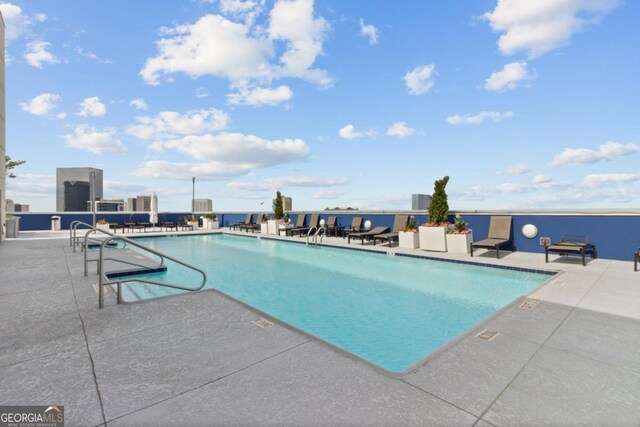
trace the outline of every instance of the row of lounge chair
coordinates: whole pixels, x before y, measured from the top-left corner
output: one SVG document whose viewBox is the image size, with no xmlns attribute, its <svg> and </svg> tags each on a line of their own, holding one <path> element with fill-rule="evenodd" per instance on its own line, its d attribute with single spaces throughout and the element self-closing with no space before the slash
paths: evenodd
<svg viewBox="0 0 640 427">
<path fill-rule="evenodd" d="M 185 222 L 183 223 L 177 223 L 169 221 L 162 221 L 156 224 L 154 224 L 147 222 L 133 222 L 127 221 L 121 224 L 119 223 L 109 223 L 109 229 L 116 233 L 120 230 L 124 233 L 127 232 L 146 232 L 150 228 L 160 227 L 160 231 L 183 230 L 193 230 L 193 226 Z"/>
<path fill-rule="evenodd" d="M 359 240 L 362 246 L 366 241 L 374 244 L 386 242 L 390 245 L 394 241 L 398 241 L 399 233 L 408 224 L 409 215 L 395 215 L 393 227 L 390 232 L 388 227 L 378 226 L 370 230 L 362 230 L 362 217 L 354 217 L 350 226 L 346 227 L 336 226 L 336 216 L 329 217 L 325 225 L 327 235 L 331 235 L 347 237 L 349 243 L 353 240 Z M 512 235 L 512 216 L 491 216 L 487 239 L 472 242 L 470 246 L 470 255 L 474 257 L 474 250 L 479 249 L 493 250 L 499 260 L 501 249 L 508 248 L 513 252 L 515 247 Z M 561 255 L 579 255 L 582 260 L 582 264 L 586 266 L 586 254 L 595 259 L 597 255 L 595 245 L 589 242 L 587 236 L 574 236 L 566 235 L 559 241 L 545 246 L 545 259 L 548 263 L 549 253 L 557 253 Z M 311 214 L 309 221 L 305 225 L 306 214 L 302 213 L 297 216 L 295 225 L 291 228 L 286 229 L 287 235 L 294 236 L 306 236 L 311 230 L 319 226 L 319 214 Z M 248 214 L 244 222 L 233 224 L 229 228 L 255 232 L 260 229 L 260 224 L 265 214 L 259 214 L 255 222 L 251 222 L 252 214 Z M 637 263 L 640 258 L 640 251 L 635 256 L 634 260 L 637 268 Z"/>
</svg>

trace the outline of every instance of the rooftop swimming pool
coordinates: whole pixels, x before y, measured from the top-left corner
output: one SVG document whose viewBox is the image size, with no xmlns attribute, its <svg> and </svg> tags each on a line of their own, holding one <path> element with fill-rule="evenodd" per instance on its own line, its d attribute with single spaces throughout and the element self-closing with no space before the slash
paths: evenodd
<svg viewBox="0 0 640 427">
<path fill-rule="evenodd" d="M 440 347 L 547 280 L 551 276 L 544 274 L 405 257 L 327 247 L 317 247 L 265 239 L 220 234 L 136 239 L 142 243 L 188 262 L 205 270 L 208 276 L 207 288 L 214 288 L 280 320 L 392 372 L 403 372 Z M 124 287 L 124 301 L 133 301 L 176 294 L 181 291 L 142 284 L 129 284 Z M 199 283 L 199 275 L 175 264 L 168 263 L 168 271 L 144 277 L 187 285 Z"/>
</svg>

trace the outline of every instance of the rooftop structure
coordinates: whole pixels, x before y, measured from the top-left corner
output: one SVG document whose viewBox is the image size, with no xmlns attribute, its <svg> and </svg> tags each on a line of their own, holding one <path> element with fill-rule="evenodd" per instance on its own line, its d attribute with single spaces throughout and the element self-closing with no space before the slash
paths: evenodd
<svg viewBox="0 0 640 427">
<path fill-rule="evenodd" d="M 211 212 L 213 211 L 212 204 L 212 200 L 210 199 L 194 199 L 193 204 L 194 202 L 194 212 Z"/>
</svg>

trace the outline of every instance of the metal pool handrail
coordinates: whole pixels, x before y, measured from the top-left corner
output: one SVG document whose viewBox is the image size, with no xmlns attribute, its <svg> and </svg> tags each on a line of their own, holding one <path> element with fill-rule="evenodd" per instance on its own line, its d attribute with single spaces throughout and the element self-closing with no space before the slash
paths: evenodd
<svg viewBox="0 0 640 427">
<path fill-rule="evenodd" d="M 97 228 L 92 228 L 85 233 L 84 240 L 82 247 L 84 254 L 84 276 L 88 276 L 88 262 L 98 262 L 98 259 L 88 259 L 88 245 L 89 239 L 97 244 L 101 244 L 104 240 L 97 239 L 93 239 L 89 237 L 90 234 L 99 232 L 107 235 L 111 237 L 115 236 L 114 233 L 109 232 L 105 230 Z M 107 259 L 130 265 L 141 267 L 146 267 L 145 265 L 114 258 L 109 258 Z M 100 266 L 98 263 L 97 272 L 100 275 Z M 124 245 L 121 249 L 125 248 L 128 242 L 123 241 Z M 160 268 L 164 263 L 164 259 L 161 259 Z"/>
<path fill-rule="evenodd" d="M 323 237 L 326 232 L 326 227 L 322 226 L 318 227 L 311 227 L 308 232 L 307 234 L 306 241 L 306 245 L 309 245 L 309 237 L 312 237 L 313 241 L 313 242 L 316 246 L 318 243 L 318 236 L 320 236 L 320 242 L 322 242 Z"/>
<path fill-rule="evenodd" d="M 75 220 L 71 222 L 69 230 L 70 234 L 70 244 L 73 248 L 74 253 L 75 252 L 78 241 L 76 237 L 77 227 L 81 226 L 85 226 L 89 228 L 89 229 L 93 229 L 95 227 L 91 225 L 79 220 Z"/>
<path fill-rule="evenodd" d="M 98 269 L 99 279 L 99 308 L 103 308 L 104 304 L 104 286 L 115 284 L 117 285 L 117 304 L 122 303 L 122 283 L 135 282 L 143 283 L 176 289 L 187 291 L 197 291 L 202 289 L 206 284 L 207 278 L 206 273 L 202 270 L 185 262 L 179 260 L 161 252 L 150 248 L 123 236 L 118 236 L 112 235 L 101 243 L 100 248 Z M 200 285 L 194 288 L 147 279 L 131 277 L 119 277 L 112 281 L 105 275 L 103 265 L 105 260 L 104 255 L 104 250 L 107 244 L 116 240 L 120 240 L 145 251 L 160 257 L 162 260 L 161 265 L 165 264 L 163 259 L 167 259 L 202 274 L 202 281 Z"/>
</svg>

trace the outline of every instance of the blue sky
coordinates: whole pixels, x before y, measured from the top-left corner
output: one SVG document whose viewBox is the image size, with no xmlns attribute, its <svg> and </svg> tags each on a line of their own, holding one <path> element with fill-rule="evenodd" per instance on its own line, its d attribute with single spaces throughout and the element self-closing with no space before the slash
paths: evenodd
<svg viewBox="0 0 640 427">
<path fill-rule="evenodd" d="M 161 2 L 37 0 L 0 4 L 7 26 L 7 155 L 29 162 L 15 171 L 18 177 L 8 181 L 7 197 L 41 212 L 55 209 L 55 167 L 90 166 L 104 168 L 105 198 L 125 198 L 157 191 L 161 210 L 189 210 L 192 176 L 196 176 L 196 198 L 212 198 L 215 210 L 256 210 L 278 190 L 294 198 L 294 209 L 320 209 L 329 206 L 394 209 L 409 209 L 411 193 L 431 193 L 434 180 L 448 174 L 451 209 L 518 208 L 638 207 L 640 198 L 640 107 L 639 2 L 607 0 L 499 0 L 430 2 L 420 1 L 205 0 Z"/>
</svg>

